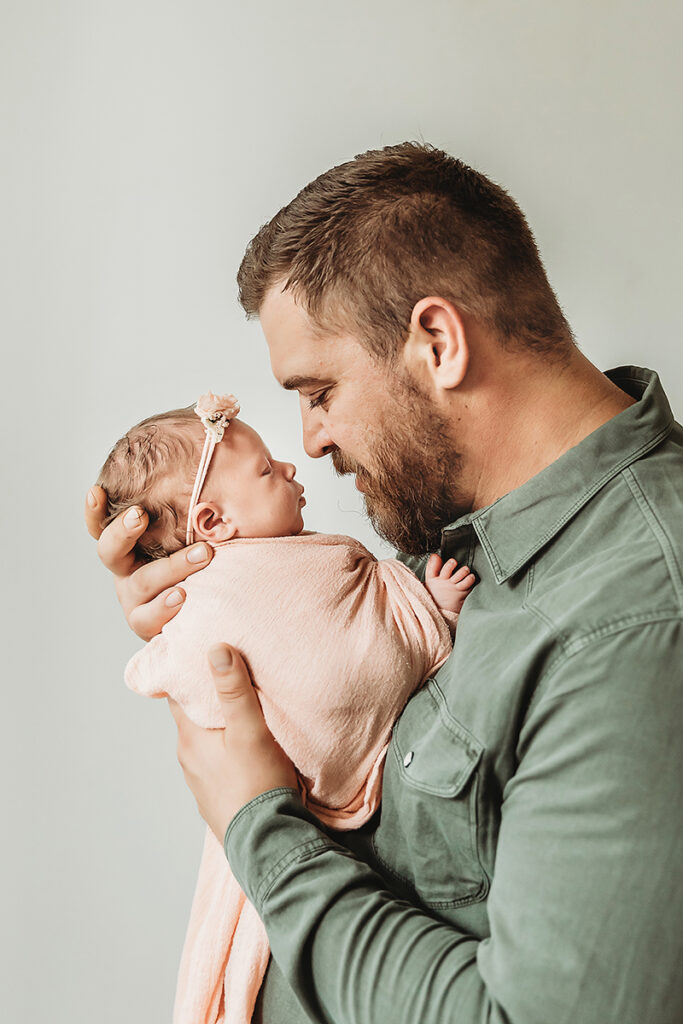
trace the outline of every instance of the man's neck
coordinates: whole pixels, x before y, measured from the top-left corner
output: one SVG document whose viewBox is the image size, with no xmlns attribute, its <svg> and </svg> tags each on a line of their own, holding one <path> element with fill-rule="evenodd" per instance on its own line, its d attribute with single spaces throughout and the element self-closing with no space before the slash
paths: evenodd
<svg viewBox="0 0 683 1024">
<path fill-rule="evenodd" d="M 517 374 L 491 385 L 487 406 L 482 410 L 481 429 L 473 442 L 471 464 L 481 467 L 472 486 L 473 509 L 482 508 L 525 483 L 609 420 L 633 404 L 634 400 L 615 385 L 577 350 L 563 367 L 550 366 L 537 373 L 533 366 L 528 374 Z"/>
</svg>

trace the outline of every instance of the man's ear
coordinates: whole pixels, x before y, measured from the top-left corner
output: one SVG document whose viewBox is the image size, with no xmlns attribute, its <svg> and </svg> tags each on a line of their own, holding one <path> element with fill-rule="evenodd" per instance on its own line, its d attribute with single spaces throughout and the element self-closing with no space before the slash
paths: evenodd
<svg viewBox="0 0 683 1024">
<path fill-rule="evenodd" d="M 419 300 L 414 307 L 411 316 L 409 335 L 405 350 L 406 362 L 422 376 L 426 374 L 439 389 L 448 390 L 458 387 L 464 379 L 469 365 L 469 347 L 465 325 L 462 315 L 451 302 L 441 297 L 430 296 Z"/>
<path fill-rule="evenodd" d="M 234 538 L 237 531 L 237 527 L 227 514 L 222 511 L 217 505 L 209 502 L 202 502 L 195 507 L 192 514 L 192 523 L 196 540 L 207 540 L 216 543 Z"/>
</svg>

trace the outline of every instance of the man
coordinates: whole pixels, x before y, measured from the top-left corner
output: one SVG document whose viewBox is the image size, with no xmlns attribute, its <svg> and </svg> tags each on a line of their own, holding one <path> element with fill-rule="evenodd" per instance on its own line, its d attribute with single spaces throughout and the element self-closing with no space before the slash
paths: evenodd
<svg viewBox="0 0 683 1024">
<path fill-rule="evenodd" d="M 181 762 L 202 814 L 223 843 L 234 872 L 266 923 L 273 956 L 253 1020 L 281 1024 L 311 1020 L 350 1024 L 471 1024 L 485 1021 L 512 1024 L 678 1024 L 683 1015 L 681 829 L 683 645 L 683 439 L 655 373 L 631 367 L 603 375 L 577 350 L 521 211 L 503 190 L 445 153 L 407 143 L 363 155 L 312 182 L 257 235 L 247 250 L 239 275 L 241 302 L 263 325 L 276 378 L 299 394 L 306 452 L 314 458 L 329 454 L 338 473 L 354 473 L 375 527 L 423 574 L 426 552 L 436 549 L 473 567 L 479 581 L 462 611 L 452 657 L 409 703 L 395 728 L 385 767 L 382 808 L 369 827 L 347 837 L 330 833 L 304 808 L 296 793 L 292 766 L 268 734 L 240 654 L 222 645 L 210 655 L 226 721 L 225 737 L 196 728 L 175 708 Z M 100 556 L 113 572 L 127 619 L 142 637 L 153 636 L 183 603 L 180 581 L 210 558 L 201 547 L 137 568 L 130 551 L 147 524 L 145 514 L 113 522 L 99 539 Z M 92 534 L 99 536 L 104 496 L 94 489 L 86 513 Z"/>
</svg>

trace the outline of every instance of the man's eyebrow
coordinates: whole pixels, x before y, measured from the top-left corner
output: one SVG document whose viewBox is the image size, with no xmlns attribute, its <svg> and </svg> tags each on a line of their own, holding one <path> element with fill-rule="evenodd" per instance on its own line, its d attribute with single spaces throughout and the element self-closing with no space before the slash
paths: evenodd
<svg viewBox="0 0 683 1024">
<path fill-rule="evenodd" d="M 331 381 L 311 376 L 295 375 L 287 378 L 283 381 L 281 386 L 286 390 L 297 390 L 322 386 L 331 383 Z"/>
</svg>

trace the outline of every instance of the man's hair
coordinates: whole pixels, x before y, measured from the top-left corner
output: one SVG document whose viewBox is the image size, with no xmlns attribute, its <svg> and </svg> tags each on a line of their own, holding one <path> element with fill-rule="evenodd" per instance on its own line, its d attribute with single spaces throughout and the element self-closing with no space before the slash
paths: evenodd
<svg viewBox="0 0 683 1024">
<path fill-rule="evenodd" d="M 517 345 L 544 354 L 566 355 L 574 338 L 545 273 L 535 241 L 520 207 L 501 187 L 459 160 L 429 145 L 408 142 L 363 154 L 320 175 L 264 225 L 248 246 L 238 273 L 239 299 L 248 316 L 257 316 L 267 292 L 276 283 L 290 289 L 321 332 L 350 329 L 369 350 L 382 359 L 394 359 L 405 342 L 414 305 L 424 296 L 439 295 L 486 324 L 505 346 Z"/>
<path fill-rule="evenodd" d="M 134 426 L 114 445 L 100 472 L 97 483 L 106 490 L 108 498 L 107 514 L 103 526 L 107 525 L 122 512 L 133 506 L 141 507 L 148 513 L 149 525 L 138 541 L 133 553 L 144 562 L 165 556 L 185 546 L 186 514 L 190 493 L 185 494 L 178 482 L 187 478 L 190 487 L 199 462 L 202 444 L 199 421 L 191 406 L 149 417 Z"/>
</svg>

